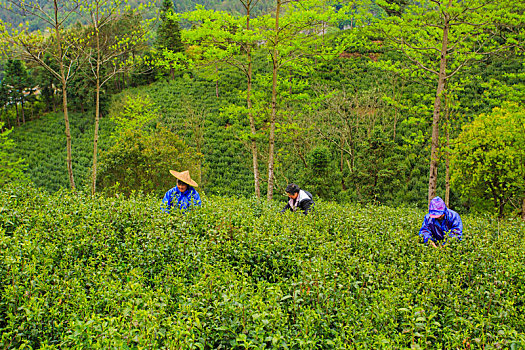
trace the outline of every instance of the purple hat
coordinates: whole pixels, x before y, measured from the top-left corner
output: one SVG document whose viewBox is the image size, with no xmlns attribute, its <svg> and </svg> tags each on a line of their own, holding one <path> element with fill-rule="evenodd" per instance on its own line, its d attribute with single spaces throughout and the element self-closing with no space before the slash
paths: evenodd
<svg viewBox="0 0 525 350">
<path fill-rule="evenodd" d="M 443 200 L 439 197 L 434 197 L 431 201 L 429 205 L 429 216 L 432 218 L 437 218 L 444 214 L 446 209 L 446 206 Z"/>
</svg>

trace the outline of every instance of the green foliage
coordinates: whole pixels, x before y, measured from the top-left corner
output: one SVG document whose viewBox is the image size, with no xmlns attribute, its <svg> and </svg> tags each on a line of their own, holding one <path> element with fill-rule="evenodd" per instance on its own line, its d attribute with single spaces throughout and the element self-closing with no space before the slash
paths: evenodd
<svg viewBox="0 0 525 350">
<path fill-rule="evenodd" d="M 64 137 L 64 119 L 61 113 L 50 113 L 13 130 L 12 137 L 18 146 L 12 150 L 15 156 L 25 159 L 28 165 L 27 174 L 31 181 L 38 187 L 51 191 L 56 191 L 60 189 L 69 187 L 69 183 L 66 165 L 66 141 Z M 72 138 L 73 158 L 73 172 L 79 189 L 89 184 L 89 177 L 92 164 L 93 140 L 93 117 L 91 113 L 87 115 L 75 113 L 69 113 Z M 109 146 L 109 137 L 114 126 L 108 118 L 101 119 L 99 149 L 103 151 Z"/>
<path fill-rule="evenodd" d="M 395 143 L 380 129 L 375 129 L 370 138 L 359 144 L 355 169 L 350 176 L 352 180 L 356 185 L 356 193 L 358 198 L 369 198 L 378 201 L 385 201 L 389 203 L 396 203 L 395 193 L 390 189 L 401 187 L 400 178 L 401 173 L 405 170 L 401 157 L 397 154 L 397 148 Z"/>
<path fill-rule="evenodd" d="M 175 70 L 180 70 L 186 68 L 187 61 L 184 53 L 185 49 L 181 39 L 181 33 L 178 19 L 174 13 L 173 0 L 163 0 L 161 9 L 160 10 L 160 22 L 157 29 L 156 43 L 155 47 L 158 52 L 155 55 L 154 64 L 159 67 L 163 67 L 169 70 L 172 79 L 174 78 Z"/>
<path fill-rule="evenodd" d="M 189 169 L 191 174 L 197 174 L 198 180 L 200 172 L 199 166 L 201 154 L 196 153 L 183 142 L 177 135 L 162 127 L 157 128 L 149 133 L 139 129 L 126 129 L 113 139 L 114 144 L 105 152 L 101 154 L 97 182 L 100 188 L 107 188 L 111 191 L 117 191 L 128 195 L 135 190 L 147 193 L 152 192 L 159 195 L 174 186 L 175 180 L 169 173 L 170 169 L 181 171 Z"/>
<path fill-rule="evenodd" d="M 4 130 L 4 123 L 0 121 L 0 186 L 6 185 L 6 183 L 18 181 L 22 182 L 28 180 L 24 173 L 27 165 L 22 158 L 13 157 L 12 150 L 16 147 L 15 143 L 9 136 L 13 130 L 11 129 Z"/>
<path fill-rule="evenodd" d="M 141 95 L 128 92 L 117 95 L 117 97 L 113 99 L 109 112 L 111 119 L 115 122 L 115 127 L 113 137 L 117 137 L 128 130 L 147 131 L 148 127 L 154 126 L 160 118 L 160 114 L 154 103 L 148 95 Z"/>
<path fill-rule="evenodd" d="M 157 30 L 157 44 L 158 48 L 162 49 L 166 49 L 170 50 L 174 52 L 180 52 L 184 50 L 184 46 L 181 40 L 181 36 L 179 24 L 177 20 L 173 15 L 174 13 L 173 4 L 173 0 L 163 0 L 162 5 L 160 12 L 160 19 L 161 21 Z"/>
<path fill-rule="evenodd" d="M 115 131 L 111 138 L 113 144 L 107 151 L 102 153 L 100 161 L 100 168 L 97 175 L 99 187 L 108 191 L 117 191 L 129 195 L 132 191 L 152 192 L 158 195 L 163 193 L 174 185 L 174 179 L 169 173 L 170 168 L 179 171 L 188 170 L 200 180 L 200 167 L 202 155 L 186 145 L 179 136 L 157 123 L 161 118 L 159 111 L 149 96 L 129 93 L 120 95 L 114 99 L 111 110 L 111 116 L 115 123 Z"/>
<path fill-rule="evenodd" d="M 207 193 L 222 194 L 229 194 L 249 196 L 253 191 L 253 176 L 250 172 L 250 162 L 249 151 L 237 137 L 235 128 L 232 127 L 233 119 L 220 113 L 220 107 L 234 101 L 239 104 L 239 99 L 235 90 L 238 86 L 240 78 L 232 71 L 226 71 L 224 81 L 218 84 L 219 96 L 216 95 L 216 85 L 203 78 L 196 71 L 194 77 L 179 78 L 174 80 L 159 82 L 150 86 L 132 90 L 133 96 L 149 95 L 158 109 L 161 124 L 180 137 L 184 142 L 198 153 L 202 153 L 202 184 L 198 182 Z"/>
<path fill-rule="evenodd" d="M 57 89 L 60 85 L 60 83 L 56 76 L 52 74 L 47 70 L 40 66 L 35 68 L 36 73 L 35 80 L 36 85 L 39 86 L 40 94 L 39 98 L 45 105 L 45 112 L 49 112 L 54 111 L 60 106 L 61 106 L 61 102 L 58 98 Z M 46 54 L 43 61 L 49 66 L 58 71 L 56 64 L 50 55 Z M 84 95 L 82 99 L 86 99 L 86 95 Z M 74 88 L 70 90 L 79 91 Z M 69 100 L 71 103 L 71 98 Z"/>
<path fill-rule="evenodd" d="M 183 215 L 161 213 L 159 199 L 137 195 L 129 197 L 95 197 L 63 191 L 50 195 L 34 187 L 0 189 L 0 348 L 67 348 L 202 348 L 261 349 L 416 348 L 439 349 L 484 348 L 519 348 L 525 345 L 525 326 L 523 297 L 525 293 L 525 244 L 522 238 L 525 227 L 522 221 L 512 220 L 497 222 L 491 217 L 464 216 L 464 239 L 441 250 L 419 244 L 418 230 L 425 212 L 407 208 L 394 209 L 382 206 L 340 205 L 319 201 L 311 215 L 278 214 L 278 204 L 245 199 L 205 197 L 203 207 Z"/>
<path fill-rule="evenodd" d="M 20 120 L 25 121 L 24 109 L 23 108 L 25 102 L 30 99 L 33 92 L 33 84 L 32 79 L 23 61 L 9 59 L 6 64 L 4 78 L 2 82 L 5 84 L 8 101 L 15 106 L 18 124 L 20 124 Z M 23 118 L 19 118 L 18 107 L 19 102 L 21 106 L 20 110 Z"/>
<path fill-rule="evenodd" d="M 321 144 L 312 148 L 308 153 L 306 159 L 307 163 L 302 173 L 291 178 L 289 182 L 298 182 L 302 188 L 314 194 L 314 202 L 318 196 L 319 197 L 328 200 L 333 200 L 335 196 L 339 191 L 339 187 L 341 182 L 341 173 L 334 162 L 333 154 L 329 147 Z"/>
<path fill-rule="evenodd" d="M 402 15 L 405 9 L 409 4 L 409 0 L 380 0 L 376 3 L 390 16 L 398 16 L 398 17 Z"/>
<path fill-rule="evenodd" d="M 367 31 L 372 20 L 395 22 L 411 16 L 414 3 L 401 0 L 373 1 L 366 0 L 350 8 L 337 4 L 330 7 L 337 10 L 328 30 L 322 22 L 312 30 L 321 33 L 303 42 L 285 46 L 277 81 L 277 119 L 275 179 L 279 190 L 289 181 L 294 181 L 318 197 L 347 201 L 422 204 L 427 192 L 431 116 L 436 86 L 414 83 L 415 74 L 402 75 L 380 69 L 387 67 L 407 68 L 412 65 L 396 46 Z M 105 115 L 121 115 L 124 129 L 136 128 L 147 134 L 155 129 L 157 119 L 189 147 L 202 155 L 202 188 L 208 193 L 250 197 L 253 193 L 253 176 L 250 149 L 252 134 L 248 119 L 246 84 L 246 43 L 251 43 L 253 70 L 251 94 L 262 188 L 266 187 L 271 79 L 267 40 L 262 40 L 262 29 L 272 29 L 272 17 L 259 15 L 276 6 L 270 1 L 258 1 L 252 12 L 251 31 L 240 30 L 246 27 L 246 12 L 240 1 L 196 1 L 205 5 L 189 14 L 164 16 L 168 22 L 177 18 L 193 19 L 194 27 L 181 33 L 191 44 L 185 52 L 169 53 L 166 57 L 179 60 L 215 59 L 237 65 L 238 70 L 226 65 L 210 64 L 181 71 L 173 81 L 152 83 L 163 71 L 143 60 L 132 74 L 120 75 L 106 84 L 101 101 L 102 124 L 100 146 L 106 150 L 114 124 Z M 504 100 L 523 101 L 524 81 L 522 51 L 501 51 L 502 56 L 492 56 L 462 67 L 460 78 L 448 80 L 449 96 L 454 95 L 455 104 L 450 110 L 452 139 L 458 134 L 462 125 L 481 113 L 488 113 Z M 38 186 L 54 192 L 65 185 L 63 123 L 53 115 L 40 115 L 39 108 L 52 108 L 54 98 L 59 107 L 62 92 L 48 73 L 34 70 L 41 90 L 40 102 L 30 109 L 42 120 L 17 129 L 11 134 L 19 147 L 12 150 L 15 155 L 29 160 L 28 174 Z M 72 115 L 74 175 L 82 187 L 91 165 L 93 132 L 91 112 L 87 115 Z M 94 84 L 81 73 L 68 80 L 69 109 L 84 112 L 94 106 Z M 514 3 L 516 11 L 499 11 L 498 31 L 507 37 L 509 43 L 520 44 L 520 5 Z M 315 2 L 289 4 L 281 23 L 287 29 L 308 19 L 300 14 Z M 109 39 L 133 30 L 139 18 L 126 13 L 119 22 L 105 28 L 102 34 Z M 16 110 L 7 98 L 7 91 L 3 85 L 5 94 L 0 93 L 1 117 L 11 126 L 16 119 Z M 423 30 L 403 21 L 415 42 L 436 40 L 436 29 Z M 313 168 L 311 156 L 321 148 L 328 149 L 331 158 L 325 167 Z M 443 153 L 441 148 L 437 191 L 443 195 L 445 187 Z M 152 57 L 159 53 L 154 40 L 132 54 L 139 55 L 146 51 Z M 477 199 L 461 202 L 460 210 L 487 208 Z M 173 5 L 178 13 L 182 7 L 194 11 L 195 1 L 178 1 Z M 314 42 L 327 49 L 313 60 Z M 127 90 L 113 100 L 111 95 L 127 87 L 145 85 Z M 453 70 L 461 61 L 461 54 L 454 52 Z M 343 22 L 352 29 L 333 33 Z M 312 18 L 324 13 L 324 9 L 306 13 Z M 68 37 L 79 31 L 80 26 L 64 32 Z M 54 46 L 51 37 L 43 41 L 49 49 Z M 56 70 L 58 66 L 47 58 L 46 63 Z M 311 31 L 300 29 L 297 39 Z M 109 73 L 113 67 L 108 64 L 103 73 Z M 171 3 L 166 1 L 164 7 L 168 13 Z M 182 20 L 181 25 L 189 29 L 188 21 Z M 500 40 L 498 49 L 506 49 Z M 514 196 L 507 208 L 515 203 Z"/>
<path fill-rule="evenodd" d="M 494 108 L 491 114 L 481 114 L 470 123 L 464 126 L 463 130 L 455 142 L 455 147 L 452 162 L 453 173 L 452 180 L 453 184 L 460 192 L 464 200 L 474 205 L 484 200 L 492 204 L 497 214 L 502 217 L 507 203 L 514 201 L 521 204 L 525 196 L 525 116 L 522 106 L 516 103 L 508 103 L 499 108 Z"/>
<path fill-rule="evenodd" d="M 319 173 L 323 173 L 327 172 L 331 156 L 329 149 L 325 146 L 318 146 L 311 150 L 308 156 L 310 165 L 313 171 Z"/>
<path fill-rule="evenodd" d="M 236 14 L 245 14 L 245 7 L 243 2 L 238 0 L 178 0 L 174 2 L 176 12 L 179 13 L 188 12 L 194 10 L 199 5 L 201 5 L 207 9 L 213 9 L 219 11 L 227 11 Z M 260 15 L 266 13 L 274 7 L 274 0 L 260 0 L 254 3 L 256 5 L 252 11 L 254 15 Z"/>
</svg>

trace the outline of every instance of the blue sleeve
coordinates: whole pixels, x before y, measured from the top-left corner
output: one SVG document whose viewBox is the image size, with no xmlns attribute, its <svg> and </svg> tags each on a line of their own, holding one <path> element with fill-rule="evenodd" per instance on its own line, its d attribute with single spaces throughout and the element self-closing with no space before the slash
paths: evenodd
<svg viewBox="0 0 525 350">
<path fill-rule="evenodd" d="M 424 240 L 425 245 L 431 237 L 431 232 L 429 226 L 428 228 L 428 223 L 427 216 L 425 216 L 421 229 L 419 231 L 419 236 L 423 238 Z"/>
<path fill-rule="evenodd" d="M 459 241 L 461 241 L 463 228 L 462 221 L 459 215 L 459 214 L 454 211 L 450 211 L 451 215 L 450 224 L 450 228 L 449 237 L 457 237 Z"/>
<path fill-rule="evenodd" d="M 167 191 L 162 200 L 161 209 L 162 212 L 166 212 L 169 213 L 171 206 L 172 208 L 172 203 L 173 193 L 174 189 L 173 188 L 168 191 Z"/>
</svg>

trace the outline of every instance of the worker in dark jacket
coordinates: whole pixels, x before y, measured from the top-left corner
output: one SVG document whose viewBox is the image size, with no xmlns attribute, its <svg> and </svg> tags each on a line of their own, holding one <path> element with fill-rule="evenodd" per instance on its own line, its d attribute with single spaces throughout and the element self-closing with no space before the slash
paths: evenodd
<svg viewBox="0 0 525 350">
<path fill-rule="evenodd" d="M 288 209 L 294 212 L 300 210 L 306 215 L 314 204 L 311 193 L 300 189 L 298 185 L 292 183 L 287 186 L 285 190 L 287 194 L 289 199 L 287 205 L 282 209 L 281 213 L 284 213 Z"/>
<path fill-rule="evenodd" d="M 429 212 L 425 217 L 421 228 L 419 234 L 423 239 L 425 244 L 429 243 L 431 246 L 436 247 L 439 245 L 444 246 L 447 242 L 449 238 L 456 238 L 461 242 L 463 227 L 461 219 L 458 213 L 452 210 L 447 208 L 443 200 L 439 197 L 434 197 L 429 204 Z"/>
</svg>

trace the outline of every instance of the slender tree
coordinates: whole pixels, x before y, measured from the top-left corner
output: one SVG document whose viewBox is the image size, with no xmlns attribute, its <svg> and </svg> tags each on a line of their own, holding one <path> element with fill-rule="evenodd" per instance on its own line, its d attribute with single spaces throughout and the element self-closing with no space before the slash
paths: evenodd
<svg viewBox="0 0 525 350">
<path fill-rule="evenodd" d="M 273 199 L 275 171 L 275 156 L 276 126 L 279 110 L 279 74 L 283 71 L 289 73 L 301 69 L 304 75 L 312 68 L 315 57 L 330 56 L 340 53 L 341 47 L 333 47 L 328 51 L 325 40 L 325 34 L 328 28 L 336 26 L 338 20 L 347 13 L 347 8 L 341 9 L 337 12 L 326 2 L 322 0 L 296 1 L 276 0 L 272 16 L 268 16 L 263 26 L 263 31 L 265 46 L 268 53 L 268 57 L 271 70 L 271 86 L 269 132 L 268 175 L 268 181 L 267 200 Z"/>
<path fill-rule="evenodd" d="M 257 141 L 256 112 L 253 106 L 253 60 L 252 53 L 256 44 L 261 38 L 257 31 L 257 20 L 254 27 L 253 12 L 259 0 L 240 0 L 245 12 L 244 16 L 233 16 L 225 12 L 208 11 L 201 7 L 194 11 L 183 15 L 183 17 L 195 24 L 192 30 L 184 33 L 184 40 L 191 45 L 199 45 L 203 50 L 201 63 L 207 65 L 229 64 L 242 72 L 246 79 L 246 109 L 236 112 L 248 114 L 250 130 L 249 140 L 253 167 L 255 195 L 259 198 L 261 194 Z"/>
<path fill-rule="evenodd" d="M 179 23 L 175 14 L 172 0 L 163 0 L 162 6 L 160 12 L 160 22 L 157 31 L 157 38 L 156 45 L 162 57 L 163 65 L 168 66 L 170 71 L 170 78 L 174 79 L 175 75 L 175 71 L 177 64 L 169 59 L 168 53 L 173 54 L 184 52 L 184 46 L 182 42 Z"/>
<path fill-rule="evenodd" d="M 447 81 L 462 71 L 464 67 L 475 61 L 482 59 L 488 54 L 507 48 L 506 44 L 500 44 L 506 40 L 502 35 L 501 24 L 514 21 L 513 14 L 523 12 L 523 1 L 511 1 L 507 2 L 474 0 L 465 1 L 455 0 L 424 0 L 404 7 L 404 11 L 379 22 L 377 27 L 381 36 L 385 39 L 383 45 L 392 47 L 401 52 L 412 65 L 405 67 L 393 62 L 383 62 L 383 67 L 412 77 L 417 76 L 426 83 L 435 85 L 435 91 L 432 116 L 432 130 L 428 193 L 428 201 L 436 196 L 439 140 L 439 128 L 442 111 L 442 99 L 445 92 Z M 381 6 L 395 10 L 399 7 L 395 3 L 382 0 L 378 2 Z M 509 41 L 509 45 L 515 44 Z"/>
<path fill-rule="evenodd" d="M 75 0 L 53 0 L 50 6 L 41 6 L 41 2 L 36 0 L 5 0 L 2 7 L 18 13 L 27 18 L 35 18 L 40 20 L 48 27 L 50 36 L 45 36 L 38 32 L 30 32 L 25 28 L 13 29 L 5 25 L 0 27 L 2 35 L 9 46 L 5 48 L 8 55 L 16 55 L 25 60 L 33 61 L 46 69 L 60 81 L 62 89 L 62 103 L 65 123 L 66 149 L 67 155 L 66 160 L 70 186 L 74 190 L 75 186 L 73 173 L 71 137 L 68 108 L 67 91 L 68 83 L 78 67 L 81 56 L 77 50 L 71 50 L 72 46 L 77 43 L 77 38 L 67 35 L 64 26 L 73 14 L 77 13 L 80 4 Z M 44 59 L 46 54 L 50 54 L 56 63 L 57 68 L 50 66 Z"/>
<path fill-rule="evenodd" d="M 92 194 L 96 191 L 98 143 L 99 135 L 100 107 L 100 96 L 102 87 L 118 74 L 130 71 L 135 63 L 126 56 L 133 53 L 146 41 L 146 32 L 142 26 L 139 15 L 134 11 L 121 12 L 124 3 L 120 0 L 85 0 L 83 9 L 88 15 L 90 22 L 84 41 L 80 39 L 78 49 L 86 55 L 91 78 L 95 81 L 95 123 L 93 145 L 92 182 L 91 186 Z"/>
</svg>

